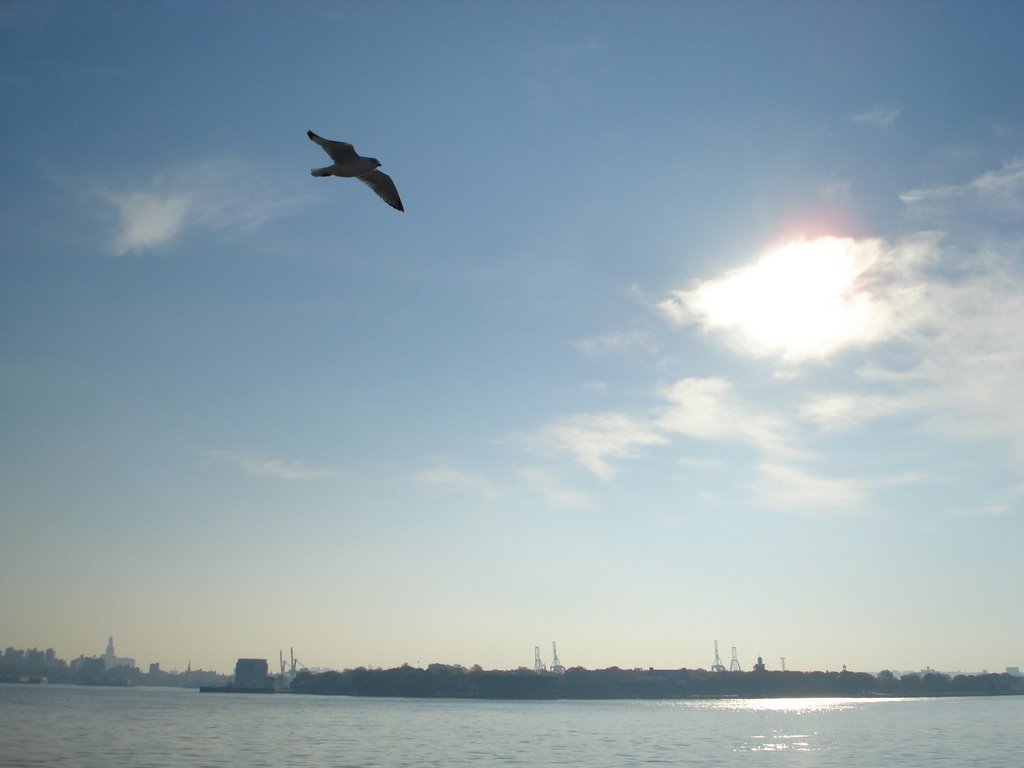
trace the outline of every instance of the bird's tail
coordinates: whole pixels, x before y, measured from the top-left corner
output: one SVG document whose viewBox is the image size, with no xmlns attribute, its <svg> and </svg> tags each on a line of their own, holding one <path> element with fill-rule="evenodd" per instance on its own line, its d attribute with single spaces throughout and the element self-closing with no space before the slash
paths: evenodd
<svg viewBox="0 0 1024 768">
<path fill-rule="evenodd" d="M 326 177 L 331 175 L 329 168 L 317 168 L 311 170 L 311 175 L 315 177 Z"/>
</svg>

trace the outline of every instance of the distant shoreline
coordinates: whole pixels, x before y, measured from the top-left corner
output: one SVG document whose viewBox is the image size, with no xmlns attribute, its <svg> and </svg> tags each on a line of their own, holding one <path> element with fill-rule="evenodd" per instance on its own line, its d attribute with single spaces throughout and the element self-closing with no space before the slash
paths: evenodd
<svg viewBox="0 0 1024 768">
<path fill-rule="evenodd" d="M 608 691 L 600 695 L 517 695 L 511 696 L 460 694 L 450 694 L 441 692 L 393 693 L 348 692 L 328 690 L 287 689 L 267 690 L 261 689 L 249 690 L 224 686 L 194 688 L 190 686 L 165 686 L 122 684 L 50 682 L 37 680 L 6 680 L 0 680 L 0 685 L 32 687 L 66 687 L 129 690 L 138 688 L 153 689 L 193 690 L 206 693 L 259 694 L 326 696 L 357 698 L 386 698 L 495 701 L 668 701 L 720 701 L 758 699 L 849 699 L 872 700 L 895 699 L 978 698 L 1016 697 L 1024 695 L 1023 690 L 1003 691 L 890 693 L 875 691 L 851 694 L 845 693 L 807 693 L 771 694 L 767 693 L 723 694 L 632 695 Z"/>
<path fill-rule="evenodd" d="M 710 672 L 706 670 L 624 670 L 617 668 L 594 670 L 575 668 L 556 674 L 530 670 L 504 671 L 468 670 L 458 666 L 434 665 L 424 669 L 407 666 L 385 670 L 362 669 L 320 673 L 300 672 L 291 683 L 291 693 L 301 694 L 376 697 L 521 700 L 548 700 L 798 698 L 950 697 L 1024 695 L 1024 679 L 1008 674 L 960 675 L 952 677 L 938 673 L 910 674 L 897 677 L 889 673 L 824 672 L 768 671 L 744 672 Z"/>
</svg>

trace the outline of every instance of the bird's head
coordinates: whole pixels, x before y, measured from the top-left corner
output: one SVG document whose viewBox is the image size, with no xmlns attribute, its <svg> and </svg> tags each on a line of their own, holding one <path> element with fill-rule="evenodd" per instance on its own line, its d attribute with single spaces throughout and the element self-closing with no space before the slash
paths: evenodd
<svg viewBox="0 0 1024 768">
<path fill-rule="evenodd" d="M 370 163 L 376 168 L 381 166 L 381 162 L 378 159 L 374 158 L 367 158 Z"/>
</svg>

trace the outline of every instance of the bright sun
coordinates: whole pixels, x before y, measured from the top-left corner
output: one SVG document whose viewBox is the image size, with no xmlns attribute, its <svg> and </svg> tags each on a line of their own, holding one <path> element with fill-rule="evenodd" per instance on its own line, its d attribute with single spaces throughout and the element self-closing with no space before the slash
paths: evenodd
<svg viewBox="0 0 1024 768">
<path fill-rule="evenodd" d="M 674 312 L 688 316 L 708 328 L 730 332 L 735 342 L 754 354 L 779 355 L 790 362 L 825 357 L 843 347 L 873 340 L 884 334 L 888 312 L 884 304 L 874 300 L 864 283 L 866 275 L 883 259 L 882 241 L 830 237 L 791 241 L 764 255 L 752 265 L 729 272 L 721 278 L 702 283 L 692 290 L 676 292 Z"/>
</svg>

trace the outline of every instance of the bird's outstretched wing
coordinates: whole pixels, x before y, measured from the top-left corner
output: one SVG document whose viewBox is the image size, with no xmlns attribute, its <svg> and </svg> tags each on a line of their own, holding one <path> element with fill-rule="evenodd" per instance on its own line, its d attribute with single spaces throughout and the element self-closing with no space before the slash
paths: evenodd
<svg viewBox="0 0 1024 768">
<path fill-rule="evenodd" d="M 335 163 L 341 163 L 350 162 L 356 160 L 358 156 L 352 144 L 326 139 L 309 130 L 307 134 L 312 141 L 320 145 Z"/>
<path fill-rule="evenodd" d="M 395 209 L 404 212 L 404 208 L 395 185 L 390 176 L 378 170 L 375 170 L 367 174 L 357 177 L 363 182 L 369 186 L 379 197 Z"/>
</svg>

